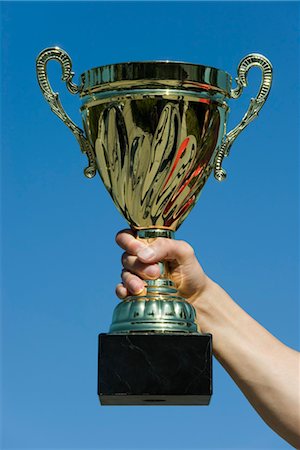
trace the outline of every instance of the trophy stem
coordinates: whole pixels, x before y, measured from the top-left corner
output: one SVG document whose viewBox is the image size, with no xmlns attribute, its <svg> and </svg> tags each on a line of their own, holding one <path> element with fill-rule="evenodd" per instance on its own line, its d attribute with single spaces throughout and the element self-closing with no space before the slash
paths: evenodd
<svg viewBox="0 0 300 450">
<path fill-rule="evenodd" d="M 178 292 L 174 283 L 169 277 L 170 271 L 168 262 L 159 262 L 160 273 L 160 277 L 155 280 L 145 280 L 146 284 L 147 296 L 157 295 L 158 294 L 167 295 L 178 296 Z M 169 239 L 174 239 L 175 235 L 174 231 L 167 229 L 159 229 L 155 228 L 151 229 L 141 229 L 137 230 L 137 239 L 145 241 L 149 244 L 157 238 L 161 237 Z"/>
<path fill-rule="evenodd" d="M 110 333 L 135 333 L 139 332 L 146 333 L 197 333 L 196 316 L 194 308 L 183 297 L 179 296 L 177 289 L 173 281 L 169 277 L 169 272 L 168 262 L 160 262 L 161 276 L 155 280 L 146 280 L 146 291 L 145 295 L 131 296 L 120 302 L 114 311 L 112 322 L 110 329 Z M 155 239 L 159 237 L 174 239 L 174 232 L 169 229 L 150 228 L 137 230 L 137 238 L 141 240 L 146 240 L 149 244 Z"/>
</svg>

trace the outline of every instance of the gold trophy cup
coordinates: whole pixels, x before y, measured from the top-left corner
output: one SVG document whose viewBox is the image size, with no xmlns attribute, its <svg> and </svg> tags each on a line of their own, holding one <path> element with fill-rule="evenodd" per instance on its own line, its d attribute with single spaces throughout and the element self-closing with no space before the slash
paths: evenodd
<svg viewBox="0 0 300 450">
<path fill-rule="evenodd" d="M 79 85 L 73 84 L 72 60 L 64 50 L 54 47 L 41 51 L 36 62 L 37 77 L 42 92 L 51 109 L 73 132 L 83 153 L 87 154 L 88 166 L 83 172 L 90 179 L 98 172 L 116 206 L 140 239 L 151 240 L 158 237 L 171 238 L 194 206 L 211 172 L 218 181 L 225 180 L 226 173 L 222 166 L 223 158 L 228 155 L 233 142 L 239 134 L 258 114 L 268 96 L 272 80 L 272 67 L 267 58 L 258 54 L 249 54 L 239 63 L 235 89 L 230 75 L 222 70 L 200 65 L 167 61 L 122 63 L 93 68 L 83 73 Z M 99 344 L 99 394 L 102 404 L 196 404 L 208 404 L 211 394 L 211 336 L 198 332 L 194 308 L 178 294 L 175 284 L 170 278 L 167 263 L 160 263 L 161 275 L 159 279 L 146 281 L 146 294 L 141 296 L 129 296 L 115 308 L 109 334 L 101 334 Z M 62 107 L 58 94 L 53 92 L 47 76 L 47 62 L 56 59 L 62 66 L 62 78 L 71 94 L 79 94 L 82 102 L 81 109 L 84 131 L 74 124 Z M 230 133 L 225 132 L 229 109 L 228 99 L 238 99 L 247 83 L 248 70 L 257 65 L 262 71 L 262 82 L 256 98 L 251 99 L 250 106 L 239 124 Z M 163 364 L 163 360 L 180 369 L 177 381 L 169 381 L 173 376 Z M 140 387 L 133 382 L 138 366 L 140 370 L 140 377 L 145 379 Z M 155 373 L 151 375 L 146 359 L 155 369 Z M 186 367 L 182 369 L 182 355 L 185 355 Z M 147 359 L 136 358 L 144 352 Z M 172 347 L 177 354 L 170 357 Z M 189 381 L 191 377 L 195 378 L 195 383 Z M 184 388 L 189 383 L 190 391 Z M 116 366 L 120 373 L 116 374 Z"/>
</svg>

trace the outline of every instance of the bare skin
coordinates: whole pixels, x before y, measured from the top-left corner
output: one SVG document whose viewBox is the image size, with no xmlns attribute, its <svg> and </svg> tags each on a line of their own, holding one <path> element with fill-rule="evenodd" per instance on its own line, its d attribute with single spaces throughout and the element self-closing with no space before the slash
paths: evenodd
<svg viewBox="0 0 300 450">
<path fill-rule="evenodd" d="M 225 291 L 205 274 L 197 259 L 191 246 L 185 242 L 159 238 L 148 245 L 135 238 L 131 230 L 125 230 L 117 234 L 116 241 L 123 250 L 122 261 L 124 268 L 122 275 L 122 284 L 117 285 L 116 292 L 120 300 L 131 294 L 137 295 L 145 292 L 145 279 L 157 279 L 160 274 L 158 261 L 169 261 L 172 280 L 175 282 L 180 295 L 195 307 L 198 322 L 201 332 L 214 334 L 214 355 L 224 367 L 265 422 L 294 448 L 300 448 L 300 385 L 299 380 L 300 356 L 298 352 L 288 347 L 279 341 L 235 303 Z"/>
</svg>

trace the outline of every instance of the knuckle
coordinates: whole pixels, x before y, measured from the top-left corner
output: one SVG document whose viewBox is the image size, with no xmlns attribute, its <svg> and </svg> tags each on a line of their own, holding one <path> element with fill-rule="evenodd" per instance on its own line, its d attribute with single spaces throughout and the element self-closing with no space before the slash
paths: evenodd
<svg viewBox="0 0 300 450">
<path fill-rule="evenodd" d="M 140 250 L 145 247 L 145 244 L 141 241 L 137 240 L 139 239 L 134 239 L 134 241 L 132 241 L 130 250 L 132 251 L 130 253 L 135 256 L 136 256 L 139 251 Z"/>
<path fill-rule="evenodd" d="M 153 249 L 154 249 L 156 254 L 155 261 L 159 260 L 158 259 L 158 258 L 164 260 L 164 259 L 169 257 L 172 253 L 172 248 L 173 242 L 172 240 L 167 238 L 160 237 L 155 239 L 155 240 L 151 245 Z"/>
<path fill-rule="evenodd" d="M 128 259 L 128 255 L 127 252 L 124 252 L 121 257 L 121 262 L 124 267 Z"/>
<path fill-rule="evenodd" d="M 120 231 L 116 234 L 115 239 L 116 243 L 119 244 L 119 243 L 122 238 L 124 231 L 125 230 L 122 230 Z"/>
<path fill-rule="evenodd" d="M 177 243 L 183 256 L 186 258 L 190 258 L 194 256 L 194 250 L 192 246 L 185 241 L 179 240 Z"/>
<path fill-rule="evenodd" d="M 122 230 L 116 234 L 115 239 L 116 243 L 122 248 L 126 248 L 131 245 L 130 244 L 133 239 L 134 242 L 134 238 L 133 233 L 131 230 L 125 229 L 123 230 Z"/>
<path fill-rule="evenodd" d="M 115 292 L 118 298 L 120 299 L 124 299 L 126 296 L 126 288 L 124 287 L 116 287 Z"/>
<path fill-rule="evenodd" d="M 126 252 L 124 253 L 123 254 L 121 260 L 123 267 L 129 271 L 130 271 L 134 272 L 137 268 L 137 262 L 136 257 L 131 255 Z"/>
<path fill-rule="evenodd" d="M 167 245 L 166 238 L 165 238 L 160 237 L 156 238 L 154 242 L 150 244 L 151 247 L 155 249 L 160 250 L 166 246 Z"/>
<path fill-rule="evenodd" d="M 123 269 L 121 273 L 121 279 L 124 281 L 128 278 L 129 272 L 125 269 Z"/>
<path fill-rule="evenodd" d="M 129 250 L 132 255 L 136 255 L 136 254 L 139 250 L 141 247 L 141 243 L 135 239 L 135 240 L 132 241 L 128 247 Z"/>
<path fill-rule="evenodd" d="M 115 289 L 115 292 L 118 297 L 120 297 L 121 294 L 120 289 L 121 291 L 120 285 L 117 285 Z"/>
<path fill-rule="evenodd" d="M 133 234 L 132 230 L 128 229 L 124 229 L 120 230 L 118 233 L 117 231 L 116 238 L 117 238 L 121 236 L 122 235 L 126 234 L 133 235 Z"/>
<path fill-rule="evenodd" d="M 155 242 L 156 245 L 160 246 L 165 244 L 166 240 L 166 238 L 161 237 L 157 237 L 159 238 L 156 238 L 154 242 Z"/>
</svg>

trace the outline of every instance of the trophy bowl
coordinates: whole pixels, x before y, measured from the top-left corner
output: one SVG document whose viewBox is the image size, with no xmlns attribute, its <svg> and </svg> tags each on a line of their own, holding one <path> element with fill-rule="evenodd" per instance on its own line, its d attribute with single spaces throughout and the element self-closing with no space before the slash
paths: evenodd
<svg viewBox="0 0 300 450">
<path fill-rule="evenodd" d="M 174 238 L 174 234 L 194 206 L 208 178 L 212 172 L 218 181 L 225 180 L 226 173 L 222 166 L 224 157 L 228 156 L 232 143 L 239 134 L 258 114 L 268 96 L 272 80 L 272 66 L 268 59 L 258 53 L 249 54 L 241 60 L 237 70 L 236 87 L 232 89 L 232 77 L 226 72 L 216 68 L 189 63 L 165 61 L 133 62 L 107 65 L 90 69 L 82 74 L 79 85 L 73 84 L 72 60 L 65 51 L 57 47 L 46 48 L 39 54 L 36 64 L 38 82 L 45 98 L 53 111 L 73 132 L 83 153 L 88 156 L 88 165 L 84 172 L 89 179 L 98 172 L 117 208 L 136 233 L 137 238 L 150 242 L 157 237 Z M 109 371 L 105 374 L 108 366 L 127 364 L 117 360 L 110 364 L 109 359 L 114 352 L 114 344 L 120 349 L 128 339 L 139 339 L 139 348 L 142 348 L 141 335 L 158 339 L 168 336 L 167 340 L 159 341 L 158 346 L 163 347 L 168 339 L 168 349 L 172 345 L 170 339 L 183 335 L 206 340 L 201 355 L 206 354 L 206 361 L 211 361 L 211 336 L 202 336 L 197 326 L 194 308 L 178 294 L 176 287 L 170 277 L 167 263 L 160 263 L 161 275 L 158 280 L 146 280 L 146 291 L 143 295 L 126 297 L 115 309 L 109 335 L 100 335 L 100 359 L 105 360 L 102 370 L 108 381 L 113 375 Z M 56 59 L 62 66 L 62 78 L 71 94 L 79 94 L 81 101 L 81 113 L 84 131 L 73 122 L 63 109 L 58 94 L 53 92 L 47 76 L 47 62 Z M 257 96 L 250 101 L 249 108 L 239 124 L 227 134 L 226 127 L 229 110 L 228 101 L 239 97 L 246 86 L 248 70 L 257 65 L 262 70 L 262 80 Z M 110 382 L 103 381 L 99 389 L 103 404 L 121 404 L 113 396 L 116 390 L 110 386 L 106 397 L 103 393 Z M 156 395 L 167 396 L 167 404 L 177 404 L 179 392 L 156 389 L 154 393 L 156 404 L 161 401 Z M 187 400 L 181 404 L 207 404 L 211 394 L 211 381 L 203 391 L 198 400 Z M 150 389 L 148 383 L 138 394 L 134 393 L 136 405 L 145 400 L 143 392 Z M 211 380 L 211 362 L 207 367 L 207 378 Z M 190 354 L 185 347 L 180 353 Z M 130 375 L 123 373 L 124 379 Z M 192 388 L 190 395 L 195 395 Z M 207 359 L 208 348 L 210 355 Z"/>
</svg>

